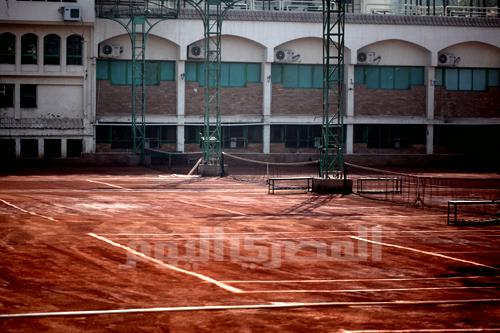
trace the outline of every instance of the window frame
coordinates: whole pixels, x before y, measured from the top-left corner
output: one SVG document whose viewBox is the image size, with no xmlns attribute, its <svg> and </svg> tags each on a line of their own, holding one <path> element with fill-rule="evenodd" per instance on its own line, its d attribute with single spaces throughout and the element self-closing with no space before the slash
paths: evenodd
<svg viewBox="0 0 500 333">
<path fill-rule="evenodd" d="M 0 99 L 0 109 L 14 108 L 15 104 L 15 84 L 7 83 L 1 83 L 0 86 L 0 92 L 4 92 L 2 91 L 5 90 L 6 94 L 0 94 L 2 97 L 7 95 L 7 88 L 9 88 L 8 90 L 10 91 L 11 97 L 9 102 L 7 97 L 3 98 Z"/>
<path fill-rule="evenodd" d="M 84 40 L 83 36 L 76 34 L 72 34 L 66 38 L 66 65 L 72 65 L 79 66 L 83 65 L 83 48 Z"/>
<path fill-rule="evenodd" d="M 38 53 L 39 53 L 38 48 L 39 37 L 35 34 L 31 33 L 27 33 L 21 36 L 21 64 L 24 65 L 37 65 L 38 63 L 39 58 Z M 33 37 L 34 37 L 34 44 L 29 44 L 27 45 L 25 44 L 32 42 L 27 40 L 27 39 Z M 28 46 L 32 46 L 34 45 L 34 48 L 32 47 L 28 51 Z M 30 61 L 25 61 L 25 59 L 33 59 Z M 29 51 L 32 51 L 30 55 Z"/>
<path fill-rule="evenodd" d="M 43 52 L 44 59 L 43 64 L 46 65 L 51 65 L 60 66 L 61 64 L 61 38 L 59 35 L 55 34 L 49 34 L 45 36 L 44 37 L 44 48 Z M 50 45 L 51 40 L 53 40 L 54 41 L 54 45 Z M 55 46 L 55 40 L 58 43 L 57 48 Z M 53 51 L 57 50 L 57 55 L 56 52 L 48 52 L 52 50 Z M 58 59 L 57 60 L 49 61 L 51 59 Z"/>
<path fill-rule="evenodd" d="M 20 108 L 29 109 L 33 109 L 38 107 L 37 103 L 38 89 L 38 85 L 34 84 L 20 84 Z M 30 95 L 26 96 L 27 91 L 24 89 L 28 89 L 26 88 L 33 88 L 34 94 L 35 95 Z"/>
<path fill-rule="evenodd" d="M 16 35 L 10 32 L 4 32 L 0 34 L 0 64 L 11 64 L 16 65 Z"/>
</svg>

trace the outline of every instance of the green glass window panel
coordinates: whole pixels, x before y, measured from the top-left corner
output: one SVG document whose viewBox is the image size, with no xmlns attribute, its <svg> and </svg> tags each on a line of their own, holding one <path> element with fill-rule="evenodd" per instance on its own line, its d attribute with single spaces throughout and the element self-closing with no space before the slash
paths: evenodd
<svg viewBox="0 0 500 333">
<path fill-rule="evenodd" d="M 296 65 L 283 65 L 283 83 L 284 87 L 289 88 L 297 88 L 298 86 L 298 81 L 299 77 L 298 66 Z"/>
<path fill-rule="evenodd" d="M 411 85 L 424 85 L 424 68 L 422 67 L 411 67 Z"/>
<path fill-rule="evenodd" d="M 500 78 L 499 80 L 500 74 L 500 70 L 496 69 L 489 69 L 488 72 L 488 86 L 492 87 L 493 86 L 499 86 L 500 84 Z"/>
<path fill-rule="evenodd" d="M 127 62 L 125 61 L 112 61 L 110 64 L 111 84 L 116 85 L 126 85 L 127 83 Z"/>
<path fill-rule="evenodd" d="M 247 64 L 247 82 L 250 83 L 260 83 L 261 81 L 261 65 L 259 64 Z"/>
<path fill-rule="evenodd" d="M 244 87 L 246 84 L 246 68 L 245 64 L 241 63 L 231 63 L 229 66 L 230 70 L 229 71 L 229 86 L 232 87 Z"/>
<path fill-rule="evenodd" d="M 98 60 L 96 66 L 96 79 L 99 80 L 109 80 L 109 70 L 108 61 L 104 60 Z"/>
<path fill-rule="evenodd" d="M 336 66 L 332 65 L 329 67 L 330 69 L 329 75 L 330 79 L 330 83 L 332 84 L 336 84 L 338 81 L 342 71 L 341 68 L 336 68 Z"/>
<path fill-rule="evenodd" d="M 441 68 L 437 68 L 435 71 L 435 86 L 442 86 L 443 84 L 443 69 Z"/>
<path fill-rule="evenodd" d="M 449 90 L 458 90 L 458 69 L 454 69 L 449 68 L 445 69 L 445 81 L 446 89 Z"/>
<path fill-rule="evenodd" d="M 126 84 L 131 86 L 132 82 L 133 65 L 132 61 L 127 61 L 126 64 L 127 71 L 126 76 Z M 141 84 L 141 78 L 142 66 L 140 62 L 136 62 L 135 65 L 136 71 L 135 76 L 136 74 L 135 80 L 135 84 L 137 85 Z"/>
<path fill-rule="evenodd" d="M 357 84 L 364 84 L 365 82 L 365 67 L 363 66 L 355 66 L 354 75 L 354 83 Z"/>
<path fill-rule="evenodd" d="M 379 67 L 369 66 L 367 66 L 366 69 L 365 76 L 367 88 L 372 89 L 376 89 L 380 88 L 380 72 Z"/>
<path fill-rule="evenodd" d="M 273 83 L 282 83 L 283 65 L 279 64 L 272 64 L 271 71 L 272 84 Z"/>
<path fill-rule="evenodd" d="M 472 69 L 460 69 L 459 72 L 459 90 L 465 90 L 463 91 L 472 90 Z"/>
<path fill-rule="evenodd" d="M 145 71 L 145 81 L 146 85 L 158 85 L 160 80 L 160 63 L 158 62 L 146 62 Z"/>
<path fill-rule="evenodd" d="M 381 67 L 380 70 L 380 78 L 381 83 L 380 87 L 383 89 L 394 89 L 394 68 L 392 67 Z"/>
<path fill-rule="evenodd" d="M 163 81 L 175 81 L 175 63 L 170 61 L 162 61 L 164 62 L 160 62 L 160 80 Z M 186 66 L 187 68 L 187 63 Z"/>
<path fill-rule="evenodd" d="M 204 86 L 205 84 L 205 65 L 202 63 L 198 63 L 197 66 L 197 79 L 200 86 Z"/>
<path fill-rule="evenodd" d="M 477 91 L 482 91 L 486 90 L 487 86 L 487 70 L 485 69 L 474 69 L 473 72 L 473 79 L 472 90 Z"/>
<path fill-rule="evenodd" d="M 221 87 L 229 87 L 230 68 L 229 64 L 227 63 L 221 63 L 221 67 L 220 68 L 221 72 L 221 76 L 220 78 L 221 82 L 220 83 Z"/>
<path fill-rule="evenodd" d="M 410 69 L 407 67 L 395 67 L 394 70 L 394 88 L 397 89 L 409 89 L 410 87 Z"/>
<path fill-rule="evenodd" d="M 188 81 L 196 81 L 197 79 L 197 64 L 195 63 L 186 63 L 185 66 L 185 80 Z"/>
<path fill-rule="evenodd" d="M 298 70 L 299 79 L 298 80 L 298 86 L 301 88 L 312 88 L 313 83 L 312 70 L 313 70 L 312 65 L 299 65 Z"/>
<path fill-rule="evenodd" d="M 322 88 L 323 86 L 323 69 L 322 65 L 314 65 L 313 68 L 313 88 Z"/>
</svg>

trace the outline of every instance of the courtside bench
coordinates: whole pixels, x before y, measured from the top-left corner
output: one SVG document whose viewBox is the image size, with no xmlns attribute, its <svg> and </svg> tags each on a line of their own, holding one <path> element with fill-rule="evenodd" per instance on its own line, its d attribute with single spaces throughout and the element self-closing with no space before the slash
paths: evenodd
<svg viewBox="0 0 500 333">
<path fill-rule="evenodd" d="M 268 194 L 274 194 L 277 190 L 292 191 L 301 191 L 312 192 L 312 181 L 313 177 L 289 177 L 287 178 L 270 178 L 267 180 L 268 190 Z"/>
<path fill-rule="evenodd" d="M 448 225 L 453 224 L 480 223 L 478 222 L 487 223 L 496 223 L 500 222 L 500 200 L 452 200 L 448 202 L 448 210 L 447 223 Z M 496 205 L 497 207 L 492 207 L 493 214 L 484 214 L 488 216 L 483 219 L 475 218 L 461 219 L 459 217 L 459 206 L 468 206 L 470 207 L 475 205 L 479 206 L 483 205 L 492 206 Z"/>
</svg>

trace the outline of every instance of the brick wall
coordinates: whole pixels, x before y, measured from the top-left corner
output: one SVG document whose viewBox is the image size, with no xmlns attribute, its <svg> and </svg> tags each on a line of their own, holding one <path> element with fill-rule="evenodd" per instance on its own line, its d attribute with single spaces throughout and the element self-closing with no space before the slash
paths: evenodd
<svg viewBox="0 0 500 333">
<path fill-rule="evenodd" d="M 97 80 L 97 116 L 110 115 L 131 115 L 131 87 L 127 86 L 111 85 L 110 81 L 104 80 Z M 147 98 L 147 114 L 176 115 L 176 83 L 172 81 L 161 81 L 158 86 L 147 86 L 146 90 Z"/>
<path fill-rule="evenodd" d="M 368 148 L 366 143 L 353 143 L 353 149 L 354 153 L 359 154 L 425 154 L 426 149 L 425 148 L 425 144 L 413 144 L 412 147 L 404 148 Z"/>
<path fill-rule="evenodd" d="M 279 154 L 286 153 L 318 153 L 319 150 L 315 148 L 289 148 L 285 146 L 285 143 L 271 143 L 270 146 L 270 152 L 273 153 L 281 153 Z"/>
<path fill-rule="evenodd" d="M 272 91 L 272 95 L 271 114 L 276 115 L 322 115 L 322 89 L 311 89 L 289 88 L 285 88 L 279 84 L 273 84 Z"/>
<path fill-rule="evenodd" d="M 262 84 L 249 84 L 244 88 L 221 88 L 221 111 L 222 115 L 259 115 L 263 113 L 262 108 L 262 102 L 263 98 L 262 89 Z M 203 115 L 204 109 L 204 88 L 199 86 L 198 82 L 186 82 L 186 92 L 185 115 Z"/>
<path fill-rule="evenodd" d="M 426 90 L 424 86 L 413 86 L 408 90 L 371 89 L 367 89 L 364 85 L 355 85 L 354 98 L 355 115 L 372 116 L 382 115 L 389 116 L 426 116 Z"/>
<path fill-rule="evenodd" d="M 486 91 L 449 91 L 442 87 L 435 87 L 435 118 L 462 117 L 500 117 L 500 88 L 496 87 L 491 87 Z"/>
</svg>

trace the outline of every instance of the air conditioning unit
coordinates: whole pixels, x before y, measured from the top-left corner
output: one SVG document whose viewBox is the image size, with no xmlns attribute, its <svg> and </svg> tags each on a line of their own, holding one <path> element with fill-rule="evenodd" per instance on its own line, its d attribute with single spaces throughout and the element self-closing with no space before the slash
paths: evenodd
<svg viewBox="0 0 500 333">
<path fill-rule="evenodd" d="M 230 148 L 237 148 L 237 144 L 238 138 L 234 137 L 231 137 L 230 140 Z"/>
<path fill-rule="evenodd" d="M 375 52 L 359 52 L 357 56 L 357 63 L 360 64 L 365 64 L 372 65 L 377 64 L 380 62 L 381 58 L 381 56 L 377 56 Z"/>
<path fill-rule="evenodd" d="M 81 11 L 80 7 L 76 6 L 64 6 L 63 9 L 63 17 L 64 21 L 81 21 Z"/>
<path fill-rule="evenodd" d="M 99 50 L 100 57 L 111 58 L 115 58 L 120 56 L 123 52 L 123 46 L 114 44 L 101 44 Z"/>
<path fill-rule="evenodd" d="M 300 54 L 296 54 L 295 51 L 288 49 L 281 49 L 275 51 L 275 61 L 278 62 L 299 62 L 300 60 Z"/>
<path fill-rule="evenodd" d="M 438 65 L 441 66 L 454 66 L 457 64 L 460 59 L 460 58 L 450 54 L 439 54 L 438 57 Z"/>
<path fill-rule="evenodd" d="M 193 59 L 204 59 L 205 55 L 205 51 L 204 48 L 198 45 L 189 45 L 188 48 L 188 58 Z"/>
</svg>

